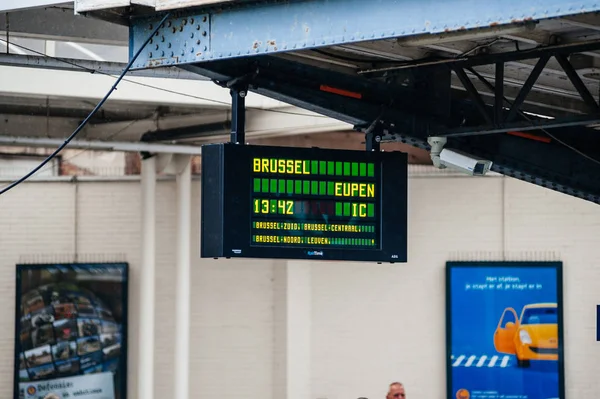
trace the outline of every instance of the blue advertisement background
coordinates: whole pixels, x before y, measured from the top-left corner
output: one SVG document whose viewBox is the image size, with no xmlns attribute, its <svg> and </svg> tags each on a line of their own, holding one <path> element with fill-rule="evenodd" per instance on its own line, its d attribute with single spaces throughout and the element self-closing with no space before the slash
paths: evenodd
<svg viewBox="0 0 600 399">
<path fill-rule="evenodd" d="M 510 307 L 514 308 L 519 316 L 524 305 L 536 303 L 559 303 L 557 272 L 556 266 L 529 266 L 524 262 L 521 267 L 496 265 L 462 266 L 455 264 L 449 269 L 450 331 L 451 337 L 450 348 L 451 390 L 453 399 L 459 389 L 468 389 L 471 399 L 483 398 L 494 399 L 547 399 L 560 397 L 559 361 L 531 361 L 530 368 L 518 368 L 515 356 L 497 352 L 494 346 L 494 333 L 505 308 Z"/>
</svg>

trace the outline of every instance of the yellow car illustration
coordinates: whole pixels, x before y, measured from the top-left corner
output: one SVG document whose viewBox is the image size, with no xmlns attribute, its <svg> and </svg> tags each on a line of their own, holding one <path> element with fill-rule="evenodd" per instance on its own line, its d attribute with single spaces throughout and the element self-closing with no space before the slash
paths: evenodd
<svg viewBox="0 0 600 399">
<path fill-rule="evenodd" d="M 524 306 L 519 319 L 516 310 L 510 307 L 505 309 L 501 317 L 494 334 L 494 345 L 497 352 L 516 355 L 518 367 L 529 367 L 531 360 L 558 360 L 558 315 L 556 303 L 538 303 Z"/>
</svg>

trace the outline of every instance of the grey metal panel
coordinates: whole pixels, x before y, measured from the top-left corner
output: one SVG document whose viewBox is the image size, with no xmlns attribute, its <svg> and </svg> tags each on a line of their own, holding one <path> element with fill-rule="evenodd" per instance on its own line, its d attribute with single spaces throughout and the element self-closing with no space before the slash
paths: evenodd
<svg viewBox="0 0 600 399">
<path fill-rule="evenodd" d="M 69 148 L 74 149 L 82 149 L 112 151 L 144 151 L 158 153 L 200 155 L 202 151 L 200 146 L 186 145 L 145 143 L 135 142 L 105 141 L 81 140 L 74 140 L 69 144 Z M 22 137 L 12 137 L 0 136 L 0 144 L 7 146 L 55 147 L 61 145 L 65 140 L 57 139 Z"/>
<path fill-rule="evenodd" d="M 74 1 L 54 0 L 2 0 L 0 3 L 0 12 L 7 12 L 27 9 L 60 5 L 67 4 L 72 4 Z"/>
<path fill-rule="evenodd" d="M 10 35 L 62 40 L 72 40 L 80 42 L 110 44 L 128 45 L 129 31 L 127 27 L 114 24 L 92 18 L 87 18 L 74 14 L 73 10 L 54 8 L 47 8 L 10 12 L 9 20 Z M 6 18 L 0 17 L 0 31 L 5 32 L 7 29 Z"/>
<path fill-rule="evenodd" d="M 100 73 L 118 76 L 127 65 L 123 63 L 83 60 L 70 60 L 70 63 L 58 59 L 40 56 L 19 55 L 9 54 L 0 54 L 0 65 L 11 66 L 15 66 L 79 72 L 87 72 L 96 71 Z M 135 76 L 174 79 L 203 80 L 209 80 L 203 76 L 185 71 L 176 67 L 168 67 L 170 68 L 150 69 L 146 70 L 132 71 L 127 74 L 130 76 Z"/>
<path fill-rule="evenodd" d="M 184 8 L 204 6 L 218 4 L 229 4 L 233 3 L 240 2 L 239 0 L 155 0 L 155 6 L 156 10 L 163 10 L 180 9 Z"/>
<path fill-rule="evenodd" d="M 100 10 L 104 10 L 114 8 L 125 7 L 130 6 L 131 3 L 130 0 L 75 0 L 75 12 L 82 12 Z"/>
</svg>

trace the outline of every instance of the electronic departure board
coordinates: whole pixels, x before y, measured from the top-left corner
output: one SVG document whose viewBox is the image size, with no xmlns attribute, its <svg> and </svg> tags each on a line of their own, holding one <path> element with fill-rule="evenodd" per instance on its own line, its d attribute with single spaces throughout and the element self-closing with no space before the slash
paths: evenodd
<svg viewBox="0 0 600 399">
<path fill-rule="evenodd" d="M 201 257 L 227 257 L 345 260 L 390 262 L 405 262 L 407 258 L 407 154 L 399 152 L 377 152 L 224 144 L 211 144 L 202 147 Z"/>
</svg>

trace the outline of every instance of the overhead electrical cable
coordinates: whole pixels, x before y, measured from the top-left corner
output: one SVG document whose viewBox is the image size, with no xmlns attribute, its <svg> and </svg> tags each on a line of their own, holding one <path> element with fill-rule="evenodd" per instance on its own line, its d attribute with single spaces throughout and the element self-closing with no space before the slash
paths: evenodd
<svg viewBox="0 0 600 399">
<path fill-rule="evenodd" d="M 170 13 L 167 13 L 140 47 L 130 60 L 111 88 L 98 104 L 65 141 L 51 154 L 38 165 L 28 173 L 22 177 L 6 186 L 0 190 L 0 196 L 23 182 L 33 175 L 42 168 L 70 143 L 96 113 L 104 104 L 108 99 L 114 90 L 116 90 L 118 85 L 130 69 L 148 43 L 160 28 L 170 15 Z"/>
</svg>

